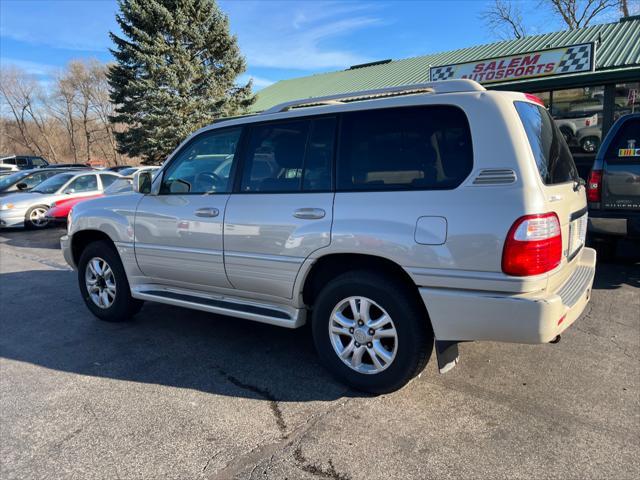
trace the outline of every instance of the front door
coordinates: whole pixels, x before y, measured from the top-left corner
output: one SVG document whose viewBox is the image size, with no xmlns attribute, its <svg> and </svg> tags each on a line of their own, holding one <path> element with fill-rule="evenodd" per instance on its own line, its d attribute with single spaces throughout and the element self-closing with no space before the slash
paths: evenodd
<svg viewBox="0 0 640 480">
<path fill-rule="evenodd" d="M 331 172 L 335 126 L 335 117 L 324 117 L 309 120 L 301 119 L 267 123 L 250 127 L 243 164 L 239 192 L 232 195 L 227 205 L 224 234 L 225 248 L 225 262 L 228 278 L 237 290 L 291 298 L 295 280 L 302 263 L 314 251 L 330 244 L 333 204 Z"/>
<path fill-rule="evenodd" d="M 140 270 L 155 282 L 192 289 L 209 290 L 230 286 L 225 273 L 223 258 L 223 222 L 225 209 L 232 187 L 231 172 L 241 132 L 241 127 L 204 132 L 191 140 L 176 153 L 163 173 L 159 193 L 145 196 L 138 205 L 135 222 L 135 254 Z"/>
</svg>

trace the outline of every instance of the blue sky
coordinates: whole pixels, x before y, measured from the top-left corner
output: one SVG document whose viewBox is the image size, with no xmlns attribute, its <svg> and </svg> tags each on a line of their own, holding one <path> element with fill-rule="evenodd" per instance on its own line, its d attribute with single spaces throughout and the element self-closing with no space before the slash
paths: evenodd
<svg viewBox="0 0 640 480">
<path fill-rule="evenodd" d="M 257 90 L 278 80 L 346 68 L 354 64 L 389 58 L 397 59 L 495 41 L 496 35 L 488 31 L 479 16 L 490 0 L 374 1 L 339 2 L 335 1 L 274 1 L 224 0 L 219 2 L 221 8 L 229 15 L 232 31 L 237 34 L 241 49 L 247 60 L 248 69 L 243 79 L 252 77 Z M 46 82 L 62 66 L 73 58 L 96 58 L 103 61 L 111 61 L 109 31 L 119 32 L 114 16 L 118 6 L 115 0 L 0 0 L 0 63 L 3 67 L 16 64 Z M 529 33 L 539 33 L 561 29 L 559 21 L 549 21 L 549 13 L 537 8 L 537 0 L 524 0 L 522 4 Z"/>
</svg>

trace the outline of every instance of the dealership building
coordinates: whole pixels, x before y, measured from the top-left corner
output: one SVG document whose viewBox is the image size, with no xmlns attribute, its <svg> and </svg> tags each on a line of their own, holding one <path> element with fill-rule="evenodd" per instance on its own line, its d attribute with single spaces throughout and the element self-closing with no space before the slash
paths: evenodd
<svg viewBox="0 0 640 480">
<path fill-rule="evenodd" d="M 280 81 L 260 91 L 252 110 L 262 111 L 276 104 L 291 100 L 455 78 L 469 78 L 477 80 L 488 89 L 518 91 L 535 94 L 542 99 L 575 152 L 581 152 L 587 156 L 596 150 L 602 137 L 620 115 L 640 110 L 640 16 L 626 18 L 614 23 L 597 25 L 570 31 L 562 31 L 399 60 L 388 60 L 353 66 L 345 70 Z"/>
</svg>

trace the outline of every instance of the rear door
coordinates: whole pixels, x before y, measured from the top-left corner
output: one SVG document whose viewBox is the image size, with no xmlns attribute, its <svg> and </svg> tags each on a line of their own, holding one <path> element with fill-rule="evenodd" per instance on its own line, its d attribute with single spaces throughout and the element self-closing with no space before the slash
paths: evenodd
<svg viewBox="0 0 640 480">
<path fill-rule="evenodd" d="M 542 183 L 547 207 L 547 211 L 555 212 L 560 222 L 563 244 L 563 252 L 567 262 L 571 262 L 577 255 L 585 243 L 587 224 L 587 206 L 585 188 L 579 180 L 579 175 L 568 146 L 557 126 L 545 108 L 534 103 L 522 101 L 516 101 L 515 106 L 525 129 Z"/>
<path fill-rule="evenodd" d="M 226 272 L 235 289 L 291 299 L 295 279 L 303 262 L 312 252 L 329 244 L 333 211 L 333 198 L 331 176 L 336 121 L 333 116 L 313 119 L 298 119 L 254 125 L 249 129 L 246 149 L 243 159 L 239 191 L 231 196 L 227 206 L 224 231 L 224 252 Z"/>
<path fill-rule="evenodd" d="M 606 210 L 625 211 L 640 211 L 640 116 L 634 116 L 628 118 L 613 135 L 605 153 L 604 162 L 602 194 L 602 208 Z"/>
</svg>

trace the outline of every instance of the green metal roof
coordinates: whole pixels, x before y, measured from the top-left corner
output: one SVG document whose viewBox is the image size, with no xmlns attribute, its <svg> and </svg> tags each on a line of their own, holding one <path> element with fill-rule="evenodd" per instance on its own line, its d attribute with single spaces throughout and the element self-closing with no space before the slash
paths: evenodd
<svg viewBox="0 0 640 480">
<path fill-rule="evenodd" d="M 640 67 L 640 17 L 632 17 L 616 23 L 597 25 L 576 30 L 556 32 L 472 47 L 353 69 L 320 74 L 280 81 L 260 91 L 256 102 L 252 107 L 252 111 L 261 111 L 279 103 L 295 99 L 313 97 L 370 89 L 419 83 L 429 81 L 429 68 L 435 66 L 474 61 L 587 42 L 596 42 L 596 72 L 622 69 L 630 71 L 632 75 L 638 73 L 635 68 L 629 70 L 629 67 Z M 573 76 L 594 75 L 591 71 Z"/>
</svg>

